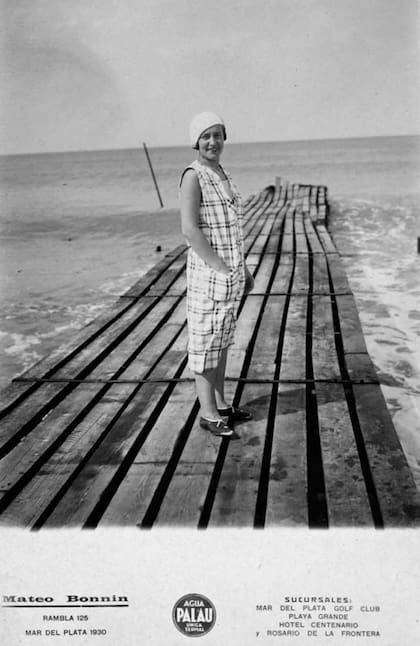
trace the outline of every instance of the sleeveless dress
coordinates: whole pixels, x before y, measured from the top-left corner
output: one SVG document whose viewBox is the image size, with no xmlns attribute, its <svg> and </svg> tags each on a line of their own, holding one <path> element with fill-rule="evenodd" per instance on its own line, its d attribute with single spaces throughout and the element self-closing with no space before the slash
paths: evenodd
<svg viewBox="0 0 420 646">
<path fill-rule="evenodd" d="M 201 190 L 201 201 L 198 225 L 211 246 L 231 270 L 228 276 L 213 269 L 189 246 L 187 262 L 187 313 L 188 335 L 188 364 L 191 370 L 198 373 L 217 367 L 222 350 L 232 344 L 239 304 L 244 292 L 245 276 L 244 247 L 242 229 L 242 207 L 241 198 L 229 174 L 224 171 L 233 195 L 229 195 L 219 175 L 210 168 L 196 161 L 184 170 L 192 169 L 196 172 Z"/>
</svg>

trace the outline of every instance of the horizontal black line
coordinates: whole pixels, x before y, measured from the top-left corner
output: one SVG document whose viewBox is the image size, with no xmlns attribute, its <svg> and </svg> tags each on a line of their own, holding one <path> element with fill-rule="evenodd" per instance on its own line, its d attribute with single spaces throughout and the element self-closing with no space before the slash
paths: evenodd
<svg viewBox="0 0 420 646">
<path fill-rule="evenodd" d="M 254 291 L 247 295 L 247 299 L 251 296 L 302 296 L 306 297 L 319 296 L 336 296 L 353 295 L 353 292 L 349 291 L 341 292 L 315 292 L 309 293 L 309 291 L 275 292 L 254 292 Z"/>
<path fill-rule="evenodd" d="M 308 296 L 332 296 L 353 295 L 353 292 L 349 291 L 341 292 L 314 292 L 309 295 L 307 291 L 305 292 L 276 292 L 272 291 L 268 292 L 257 292 L 253 291 L 247 295 L 247 298 L 254 296 L 279 296 L 283 295 Z M 181 292 L 177 293 L 170 293 L 166 292 L 161 294 L 161 298 L 165 298 L 169 297 L 173 298 L 182 296 L 187 293 L 185 289 Z M 148 294 L 141 296 L 142 299 L 149 298 L 154 298 L 158 295 L 154 294 Z M 137 298 L 134 296 L 122 296 L 119 298 Z M 363 292 L 366 293 L 375 293 L 373 292 Z"/>
<path fill-rule="evenodd" d="M 192 377 L 181 377 L 177 378 L 145 379 L 98 379 L 87 379 L 55 378 L 41 379 L 17 378 L 13 381 L 18 381 L 46 383 L 106 383 L 132 384 L 163 383 L 191 383 L 196 380 Z M 240 377 L 231 377 L 227 376 L 224 378 L 228 381 L 250 383 L 268 383 L 272 384 L 279 383 L 333 383 L 368 384 L 379 384 L 379 381 L 370 379 L 347 380 L 339 378 L 312 379 L 280 379 Z M 365 353 L 356 353 L 359 354 L 367 354 Z"/>
<path fill-rule="evenodd" d="M 164 298 L 168 297 L 173 298 L 180 297 L 186 293 L 186 288 L 178 293 L 168 293 L 169 290 L 154 293 L 150 293 L 142 294 L 144 293 L 124 294 L 118 296 L 119 299 L 132 300 L 143 300 L 153 298 Z"/>
<path fill-rule="evenodd" d="M 63 605 L 53 604 L 48 604 L 44 605 L 39 604 L 31 605 L 23 605 L 19 604 L 15 605 L 3 605 L 2 603 L 1 607 L 4 608 L 82 608 L 86 607 L 93 608 L 95 607 L 100 608 L 112 608 L 129 607 L 129 604 L 67 604 Z"/>
<path fill-rule="evenodd" d="M 329 256 L 333 255 L 342 257 L 338 251 L 294 251 L 282 250 L 281 252 L 277 252 L 265 251 L 261 254 L 264 256 L 271 255 L 279 256 L 286 255 L 304 255 L 308 256 L 319 255 Z"/>
</svg>

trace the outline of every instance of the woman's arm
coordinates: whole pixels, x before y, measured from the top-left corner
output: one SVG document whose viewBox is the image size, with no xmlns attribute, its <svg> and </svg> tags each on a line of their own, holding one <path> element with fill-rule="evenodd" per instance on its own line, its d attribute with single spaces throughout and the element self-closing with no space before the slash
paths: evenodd
<svg viewBox="0 0 420 646">
<path fill-rule="evenodd" d="M 185 172 L 182 179 L 181 188 L 181 223 L 182 233 L 193 249 L 201 258 L 205 262 L 215 270 L 225 274 L 229 274 L 229 269 L 224 261 L 213 249 L 205 237 L 198 225 L 201 199 L 201 191 L 198 179 L 194 170 L 190 169 Z"/>
</svg>

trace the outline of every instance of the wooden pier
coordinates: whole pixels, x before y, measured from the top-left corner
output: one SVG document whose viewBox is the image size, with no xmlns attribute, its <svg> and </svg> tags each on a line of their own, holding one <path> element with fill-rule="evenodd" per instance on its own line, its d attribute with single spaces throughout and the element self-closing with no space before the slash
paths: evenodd
<svg viewBox="0 0 420 646">
<path fill-rule="evenodd" d="M 420 524 L 420 498 L 380 389 L 378 378 L 366 347 L 354 299 L 339 254 L 327 230 L 328 205 L 326 187 L 282 184 L 278 181 L 245 203 L 244 228 L 247 263 L 255 278 L 255 290 L 241 302 L 235 345 L 231 349 L 227 371 L 227 395 L 235 403 L 252 407 L 255 419 L 235 426 L 240 440 L 217 439 L 199 427 L 193 375 L 187 367 L 185 301 L 185 245 L 169 253 L 109 309 L 79 332 L 66 347 L 61 347 L 14 380 L 3 393 L 0 438 L 0 524 L 25 528 L 135 526 L 142 528 L 169 526 L 208 528 L 221 526 L 254 527 L 406 527 Z"/>
</svg>

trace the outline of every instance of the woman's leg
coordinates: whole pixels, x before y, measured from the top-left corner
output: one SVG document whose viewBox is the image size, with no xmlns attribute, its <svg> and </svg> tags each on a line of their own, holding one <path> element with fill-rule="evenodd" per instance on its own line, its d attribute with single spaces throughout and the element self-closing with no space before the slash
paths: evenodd
<svg viewBox="0 0 420 646">
<path fill-rule="evenodd" d="M 201 410 L 200 415 L 208 419 L 220 419 L 220 415 L 218 413 L 215 395 L 216 381 L 218 368 L 214 368 L 206 370 L 202 373 L 195 373 L 195 378 L 197 395 L 200 402 Z"/>
<path fill-rule="evenodd" d="M 227 347 L 222 350 L 219 363 L 216 369 L 215 388 L 215 397 L 217 408 L 222 409 L 227 408 L 231 405 L 225 402 L 224 395 L 224 387 L 225 375 L 227 359 L 228 348 Z"/>
</svg>

